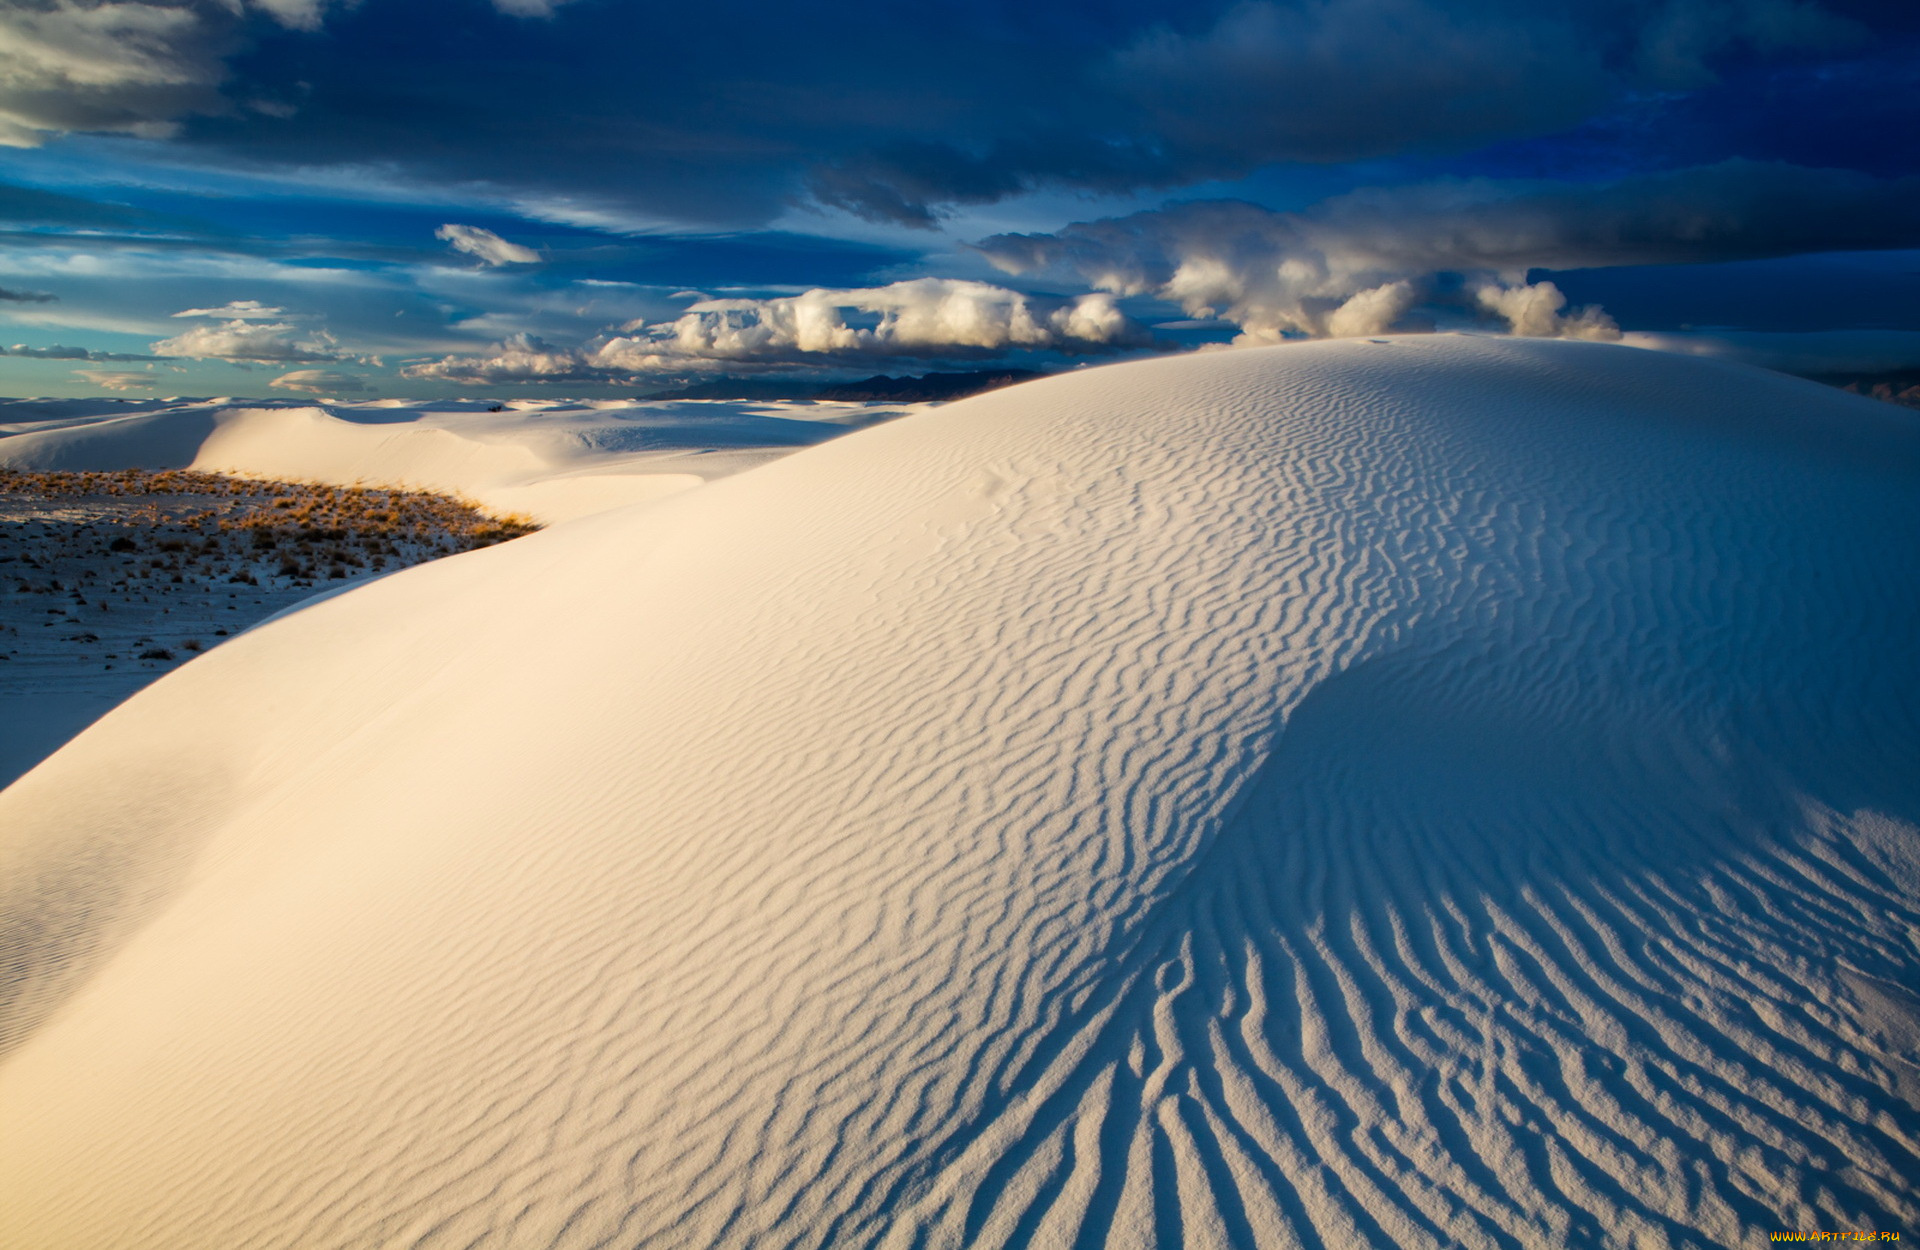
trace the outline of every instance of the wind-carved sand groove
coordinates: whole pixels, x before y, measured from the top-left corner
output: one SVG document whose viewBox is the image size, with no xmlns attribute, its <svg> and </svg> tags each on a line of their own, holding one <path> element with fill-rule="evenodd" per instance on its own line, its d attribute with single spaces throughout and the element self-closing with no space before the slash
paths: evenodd
<svg viewBox="0 0 1920 1250">
<path fill-rule="evenodd" d="M 1431 337 L 1297 346 L 1106 368 L 986 396 L 855 434 L 642 510 L 612 512 L 398 575 L 241 636 L 160 681 L 0 796 L 8 923 L 31 931 L 36 886 L 121 867 L 87 934 L 10 949 L 23 1015 L 0 1074 L 0 1241 L 17 1246 L 1246 1245 L 1726 1245 L 1781 1227 L 1901 1228 L 1920 1216 L 1920 724 L 1919 593 L 1910 546 L 1920 521 L 1920 437 L 1908 414 L 1768 374 L 1597 345 Z M 186 768 L 221 780 L 192 812 L 155 809 L 139 778 Z M 93 834 L 146 823 L 141 847 Z"/>
</svg>

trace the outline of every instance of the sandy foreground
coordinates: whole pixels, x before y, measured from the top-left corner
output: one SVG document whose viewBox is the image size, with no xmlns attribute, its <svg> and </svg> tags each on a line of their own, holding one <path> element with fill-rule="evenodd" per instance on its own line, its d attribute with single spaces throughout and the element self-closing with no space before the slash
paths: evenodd
<svg viewBox="0 0 1920 1250">
<path fill-rule="evenodd" d="M 872 426 L 699 486 L 385 577 L 235 636 L 148 686 L 1 795 L 0 1244 L 37 1247 L 832 1245 L 1733 1246 L 1785 1229 L 1920 1229 L 1920 576 L 1920 429 L 1911 413 L 1770 373 L 1600 344 L 1431 336 L 1296 345 L 1124 364 L 1028 384 Z"/>
</svg>

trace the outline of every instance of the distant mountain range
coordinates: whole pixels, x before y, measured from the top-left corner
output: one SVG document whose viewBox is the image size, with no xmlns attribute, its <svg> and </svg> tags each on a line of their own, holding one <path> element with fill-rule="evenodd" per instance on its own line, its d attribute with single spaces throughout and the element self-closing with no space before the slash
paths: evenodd
<svg viewBox="0 0 1920 1250">
<path fill-rule="evenodd" d="M 964 372 L 933 372 L 915 377 L 874 376 L 853 382 L 812 383 L 790 379 L 718 379 L 677 390 L 650 393 L 637 398 L 649 400 L 694 399 L 767 400 L 818 400 L 838 402 L 886 402 L 901 403 L 948 401 L 1048 376 L 1045 372 L 1025 369 L 1005 369 Z M 1856 375 L 1808 374 L 1811 379 L 1877 399 L 1920 410 L 1920 370 Z"/>
<path fill-rule="evenodd" d="M 1047 376 L 1042 372 L 1020 368 L 966 372 L 934 372 L 916 377 L 877 375 L 860 381 L 817 384 L 788 380 L 723 378 L 677 390 L 652 393 L 638 398 L 650 400 L 689 399 L 744 399 L 821 400 L 839 402 L 923 402 L 952 400 Z"/>
</svg>

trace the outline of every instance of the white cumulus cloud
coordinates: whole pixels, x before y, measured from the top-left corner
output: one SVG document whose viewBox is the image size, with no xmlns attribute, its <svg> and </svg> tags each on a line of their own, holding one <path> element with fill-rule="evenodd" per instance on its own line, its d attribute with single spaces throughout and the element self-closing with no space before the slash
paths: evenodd
<svg viewBox="0 0 1920 1250">
<path fill-rule="evenodd" d="M 455 356 L 407 367 L 407 376 L 471 382 L 580 379 L 614 380 L 649 375 L 679 375 L 842 363 L 849 360 L 888 358 L 931 360 L 984 358 L 1024 349 L 1086 355 L 1148 345 L 1147 332 L 1123 313 L 1112 293 L 1096 292 L 1068 300 L 1045 300 L 990 283 L 926 277 L 875 288 L 811 290 L 796 296 L 759 299 L 709 299 L 693 304 L 674 321 L 635 322 L 576 349 L 555 348 L 523 335 L 508 339 L 487 356 Z"/>
<path fill-rule="evenodd" d="M 273 388 L 320 395 L 367 390 L 366 383 L 359 377 L 328 370 L 305 369 L 291 371 L 274 378 L 268 385 Z"/>
<path fill-rule="evenodd" d="M 1092 353 L 1140 343 L 1144 335 L 1103 291 L 1056 304 L 989 283 L 925 277 L 877 288 L 812 290 L 796 296 L 761 299 L 713 299 L 695 303 L 673 322 L 628 325 L 628 335 L 608 341 L 600 350 L 611 355 L 665 356 L 737 361 L 800 361 L 819 356 L 915 356 L 924 358 L 989 354 L 1020 348 Z"/>
<path fill-rule="evenodd" d="M 1596 307 L 1582 307 L 1569 314 L 1563 312 L 1567 302 L 1566 297 L 1553 282 L 1543 281 L 1531 284 L 1504 285 L 1497 282 L 1486 282 L 1475 289 L 1476 303 L 1507 321 L 1511 333 L 1517 336 L 1573 338 L 1613 341 L 1621 337 L 1619 328 L 1612 318 Z"/>
<path fill-rule="evenodd" d="M 287 315 L 283 309 L 265 305 L 255 300 L 231 301 L 220 308 L 188 309 L 171 314 L 175 318 L 197 318 L 255 320 L 267 320 Z"/>
<path fill-rule="evenodd" d="M 491 353 L 483 356 L 448 356 L 441 360 L 407 365 L 400 371 L 407 377 L 477 384 L 520 381 L 606 381 L 606 376 L 588 364 L 583 351 L 552 347 L 532 335 L 518 334 L 496 344 Z"/>
<path fill-rule="evenodd" d="M 1406 280 L 1400 280 L 1357 292 L 1330 313 L 1326 320 L 1326 334 L 1331 337 L 1358 337 L 1385 333 L 1401 321 L 1417 302 L 1418 294 L 1415 284 Z"/>
<path fill-rule="evenodd" d="M 534 250 L 506 240 L 497 234 L 483 228 L 447 222 L 435 230 L 435 237 L 447 242 L 457 251 L 474 256 L 489 266 L 538 263 L 541 258 Z"/>
<path fill-rule="evenodd" d="M 1221 317 L 1240 326 L 1248 343 L 1289 337 L 1377 333 L 1426 309 L 1440 314 L 1503 320 L 1516 334 L 1616 338 L 1618 328 L 1598 310 L 1565 311 L 1564 295 L 1550 284 L 1528 284 L 1528 270 L 1709 262 L 1834 250 L 1910 246 L 1920 232 L 1920 178 L 1879 179 L 1848 172 L 1731 159 L 1721 164 L 1633 177 L 1611 183 L 1469 180 L 1355 191 L 1295 213 L 1235 201 L 1195 201 L 1120 218 L 1078 223 L 1052 234 L 1000 235 L 978 246 L 993 264 L 1016 275 L 1057 270 L 1121 295 L 1153 294 L 1180 304 L 1193 317 Z"/>
<path fill-rule="evenodd" d="M 1273 211 L 1241 202 L 1196 202 L 1125 218 L 1072 226 L 1056 235 L 999 236 L 980 245 L 990 261 L 1014 273 L 1068 269 L 1092 286 L 1124 295 L 1153 295 L 1179 304 L 1192 318 L 1221 318 L 1240 328 L 1240 344 L 1274 343 L 1292 337 L 1370 336 L 1397 328 L 1430 329 L 1432 319 L 1416 312 L 1439 304 L 1466 318 L 1498 318 L 1523 335 L 1577 332 L 1583 337 L 1606 336 L 1603 314 L 1581 312 L 1555 320 L 1565 299 L 1549 284 L 1538 290 L 1525 284 L 1526 261 L 1510 254 L 1477 255 L 1449 233 L 1437 238 L 1432 222 L 1407 214 L 1405 238 L 1387 238 L 1370 219 L 1356 223 L 1342 210 L 1319 217 Z M 1475 278 L 1465 289 L 1448 289 L 1436 275 L 1464 271 Z"/>
<path fill-rule="evenodd" d="M 149 374 L 133 371 L 80 369 L 73 371 L 74 375 L 105 390 L 126 391 L 152 388 L 156 380 Z"/>
<path fill-rule="evenodd" d="M 331 335 L 282 322 L 256 322 L 238 318 L 215 325 L 199 327 L 153 344 L 154 354 L 199 359 L 220 359 L 260 363 L 338 360 L 342 355 Z"/>
</svg>

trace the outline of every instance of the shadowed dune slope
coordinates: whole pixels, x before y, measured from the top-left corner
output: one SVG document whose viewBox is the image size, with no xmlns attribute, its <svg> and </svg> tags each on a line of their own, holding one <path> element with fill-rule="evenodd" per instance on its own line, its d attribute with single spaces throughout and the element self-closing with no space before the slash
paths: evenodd
<svg viewBox="0 0 1920 1250">
<path fill-rule="evenodd" d="M 1783 1227 L 1916 1228 L 1920 1169 L 1920 428 L 1901 410 L 1736 366 L 1591 344 L 1430 336 L 1289 346 L 1115 366 L 1029 384 L 859 432 L 695 491 L 405 572 L 264 625 L 169 674 L 0 796 L 6 1054 L 0 1063 L 0 1244 L 23 1247 L 836 1245 L 1725 1246 Z"/>
</svg>

